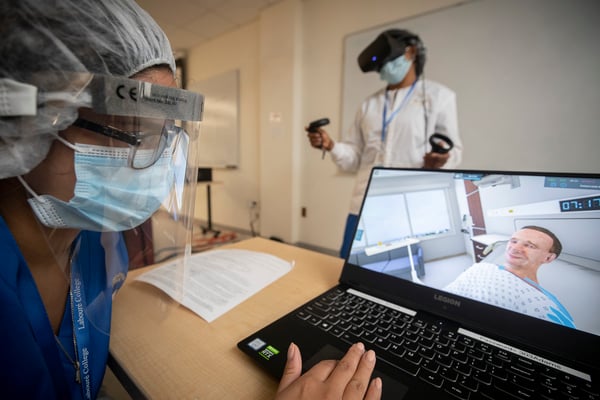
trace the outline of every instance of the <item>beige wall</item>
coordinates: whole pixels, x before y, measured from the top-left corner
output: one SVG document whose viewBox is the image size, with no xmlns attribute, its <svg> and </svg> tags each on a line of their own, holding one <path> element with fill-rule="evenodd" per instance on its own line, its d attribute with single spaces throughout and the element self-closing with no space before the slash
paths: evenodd
<svg viewBox="0 0 600 400">
<path fill-rule="evenodd" d="M 456 0 L 286 0 L 263 11 L 259 20 L 193 49 L 188 54 L 188 76 L 191 81 L 206 79 L 232 69 L 240 69 L 240 167 L 235 170 L 213 170 L 213 179 L 223 183 L 213 188 L 213 223 L 249 231 L 249 201 L 258 201 L 260 208 L 260 235 L 276 236 L 293 243 L 301 243 L 333 251 L 339 248 L 353 184 L 353 176 L 340 174 L 329 159 L 321 160 L 321 153 L 309 147 L 302 128 L 310 120 L 325 116 L 332 120 L 328 130 L 334 137 L 339 137 L 341 98 L 343 40 L 346 35 L 460 2 Z M 199 219 L 206 219 L 206 202 L 204 190 L 199 187 L 196 214 Z M 301 207 L 307 207 L 307 218 L 300 218 Z"/>
<path fill-rule="evenodd" d="M 190 50 L 187 55 L 188 80 L 189 84 L 207 79 L 224 72 L 239 69 L 240 89 L 240 168 L 233 170 L 213 170 L 213 178 L 218 184 L 212 186 L 213 221 L 218 224 L 249 230 L 249 222 L 248 202 L 259 200 L 259 182 L 258 177 L 260 152 L 258 139 L 259 109 L 259 81 L 258 44 L 259 24 L 255 23 L 225 35 L 200 47 Z M 199 185 L 197 193 L 196 216 L 204 221 L 207 217 L 206 190 L 204 185 Z M 202 146 L 202 132 L 198 143 Z"/>
</svg>

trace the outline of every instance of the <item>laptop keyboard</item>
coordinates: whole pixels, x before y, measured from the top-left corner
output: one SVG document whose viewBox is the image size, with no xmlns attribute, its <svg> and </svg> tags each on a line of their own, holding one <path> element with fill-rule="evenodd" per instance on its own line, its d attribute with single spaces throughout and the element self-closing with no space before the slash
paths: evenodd
<svg viewBox="0 0 600 400">
<path fill-rule="evenodd" d="M 465 330 L 448 327 L 441 321 L 427 321 L 405 312 L 399 307 L 390 307 L 378 301 L 371 300 L 369 296 L 336 289 L 309 303 L 296 313 L 299 318 L 350 344 L 361 342 L 375 350 L 379 360 L 388 363 L 421 380 L 460 399 L 559 399 L 572 400 L 577 399 L 600 400 L 599 389 L 583 378 L 539 363 L 509 350 L 478 340 L 478 335 Z"/>
</svg>

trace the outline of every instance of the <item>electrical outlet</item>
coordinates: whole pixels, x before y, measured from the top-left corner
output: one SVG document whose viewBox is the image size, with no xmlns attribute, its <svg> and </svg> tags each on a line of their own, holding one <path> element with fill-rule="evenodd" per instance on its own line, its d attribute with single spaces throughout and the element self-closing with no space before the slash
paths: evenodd
<svg viewBox="0 0 600 400">
<path fill-rule="evenodd" d="M 307 211 L 306 207 L 302 207 L 301 210 L 301 215 L 304 219 L 307 215 Z"/>
</svg>

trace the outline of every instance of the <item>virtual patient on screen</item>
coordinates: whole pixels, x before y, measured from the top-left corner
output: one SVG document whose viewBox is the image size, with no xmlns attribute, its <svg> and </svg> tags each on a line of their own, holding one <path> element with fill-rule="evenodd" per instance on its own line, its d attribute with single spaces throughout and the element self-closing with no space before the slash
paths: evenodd
<svg viewBox="0 0 600 400">
<path fill-rule="evenodd" d="M 526 226 L 514 233 L 506 246 L 504 257 L 505 265 L 498 265 L 485 262 L 476 263 L 462 273 L 451 283 L 443 289 L 449 292 L 488 303 L 514 311 L 570 327 L 575 328 L 572 316 L 554 295 L 539 285 L 537 275 L 538 269 L 544 264 L 550 263 L 558 257 L 563 249 L 559 239 L 550 231 L 540 226 Z"/>
</svg>

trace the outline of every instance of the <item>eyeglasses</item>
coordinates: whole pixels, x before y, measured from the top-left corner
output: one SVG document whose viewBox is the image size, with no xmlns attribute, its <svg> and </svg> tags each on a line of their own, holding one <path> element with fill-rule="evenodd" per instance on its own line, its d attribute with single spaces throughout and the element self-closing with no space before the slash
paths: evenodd
<svg viewBox="0 0 600 400">
<path fill-rule="evenodd" d="M 179 133 L 184 132 L 183 128 L 176 126 L 173 120 L 165 120 L 163 126 L 148 130 L 142 129 L 138 129 L 135 131 L 127 131 L 111 126 L 96 123 L 83 118 L 78 118 L 72 125 L 109 137 L 128 144 L 131 148 L 128 161 L 128 166 L 134 169 L 143 169 L 152 166 L 160 157 L 168 146 L 172 144 L 174 138 L 178 137 Z"/>
</svg>

